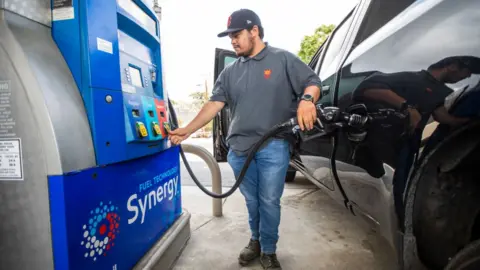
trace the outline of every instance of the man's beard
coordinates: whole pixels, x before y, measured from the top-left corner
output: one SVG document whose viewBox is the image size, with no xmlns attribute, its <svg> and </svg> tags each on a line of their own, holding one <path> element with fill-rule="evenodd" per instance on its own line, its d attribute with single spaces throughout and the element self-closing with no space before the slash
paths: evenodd
<svg viewBox="0 0 480 270">
<path fill-rule="evenodd" d="M 254 50 L 254 42 L 253 37 L 249 37 L 249 41 L 250 45 L 248 50 L 239 54 L 240 57 L 248 57 L 252 55 Z"/>
</svg>

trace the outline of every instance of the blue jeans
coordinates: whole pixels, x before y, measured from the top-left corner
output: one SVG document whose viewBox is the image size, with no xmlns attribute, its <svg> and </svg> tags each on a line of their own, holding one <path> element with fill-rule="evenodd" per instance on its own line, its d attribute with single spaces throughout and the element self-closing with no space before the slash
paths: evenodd
<svg viewBox="0 0 480 270">
<path fill-rule="evenodd" d="M 283 193 L 286 174 L 289 164 L 290 157 L 289 152 L 289 145 L 287 141 L 274 139 L 267 144 L 266 146 L 256 153 L 249 166 L 244 179 L 239 188 L 245 198 L 249 216 L 249 223 L 253 240 L 260 240 L 262 252 L 268 254 L 276 253 L 276 246 L 279 238 L 278 231 L 281 211 L 280 206 L 280 200 Z M 231 150 L 228 152 L 228 161 L 234 172 L 237 179 L 246 160 L 247 155 L 239 155 Z"/>
</svg>

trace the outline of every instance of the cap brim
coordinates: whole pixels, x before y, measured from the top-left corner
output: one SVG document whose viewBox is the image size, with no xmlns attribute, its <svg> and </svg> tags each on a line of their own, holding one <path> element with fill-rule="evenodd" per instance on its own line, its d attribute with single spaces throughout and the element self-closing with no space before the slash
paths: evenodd
<svg viewBox="0 0 480 270">
<path fill-rule="evenodd" d="M 469 65 L 469 67 L 470 71 L 474 74 L 480 74 L 480 61 L 475 61 Z"/>
<path fill-rule="evenodd" d="M 461 60 L 470 71 L 471 73 L 476 74 L 480 74 L 480 58 L 472 56 L 466 56 Z"/>
<path fill-rule="evenodd" d="M 223 37 L 227 36 L 231 33 L 237 32 L 242 30 L 245 28 L 234 28 L 232 29 L 228 29 L 222 32 L 217 35 L 219 37 Z"/>
</svg>

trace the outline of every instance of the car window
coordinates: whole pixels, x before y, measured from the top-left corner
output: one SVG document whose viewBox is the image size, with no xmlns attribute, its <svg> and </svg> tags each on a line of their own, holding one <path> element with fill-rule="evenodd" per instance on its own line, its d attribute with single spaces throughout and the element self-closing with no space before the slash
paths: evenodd
<svg viewBox="0 0 480 270">
<path fill-rule="evenodd" d="M 321 64 L 320 74 L 319 75 L 322 80 L 334 73 L 341 59 L 340 52 L 344 41 L 353 18 L 351 14 L 335 31 L 328 46 Z"/>
<path fill-rule="evenodd" d="M 226 56 L 224 59 L 224 67 L 228 66 L 229 64 L 233 62 L 237 59 L 236 57 Z"/>
<path fill-rule="evenodd" d="M 451 96 L 446 98 L 445 102 L 448 108 L 454 102 L 456 97 L 467 97 L 466 93 L 480 91 L 480 35 L 477 34 L 480 21 L 480 1 L 471 0 L 467 1 L 446 0 L 441 2 L 429 1 L 421 1 L 410 7 L 398 17 L 391 21 L 354 49 L 345 62 L 342 78 L 339 87 L 339 100 L 357 86 L 364 77 L 375 72 L 390 73 L 426 70 L 433 66 L 446 61 L 442 67 L 451 72 L 455 67 L 448 66 L 448 58 L 471 57 L 472 73 L 468 76 L 464 77 L 459 74 L 448 75 L 448 79 L 443 79 L 444 83 L 455 92 Z M 480 100 L 480 95 L 472 95 L 468 96 Z M 449 10 L 447 20 L 444 11 Z"/>
<path fill-rule="evenodd" d="M 394 1 L 373 1 L 362 23 L 358 34 L 355 39 L 355 44 L 358 45 L 391 20 L 399 14 L 406 10 L 407 8 L 411 7 L 415 0 L 396 0 Z"/>
</svg>

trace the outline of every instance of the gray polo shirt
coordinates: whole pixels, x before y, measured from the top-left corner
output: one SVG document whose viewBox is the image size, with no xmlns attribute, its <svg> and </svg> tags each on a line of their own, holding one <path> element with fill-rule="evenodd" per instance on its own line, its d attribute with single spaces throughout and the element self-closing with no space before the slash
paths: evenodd
<svg viewBox="0 0 480 270">
<path fill-rule="evenodd" d="M 313 85 L 321 86 L 321 81 L 314 71 L 293 54 L 285 50 L 273 47 L 267 44 L 266 48 L 252 58 L 241 57 L 226 67 L 220 74 L 215 83 L 211 100 L 225 102 L 231 112 L 231 121 L 228 132 L 227 143 L 230 149 L 238 153 L 245 153 L 273 126 L 286 121 L 292 117 L 296 116 L 297 99 L 301 97 L 306 87 Z"/>
</svg>

